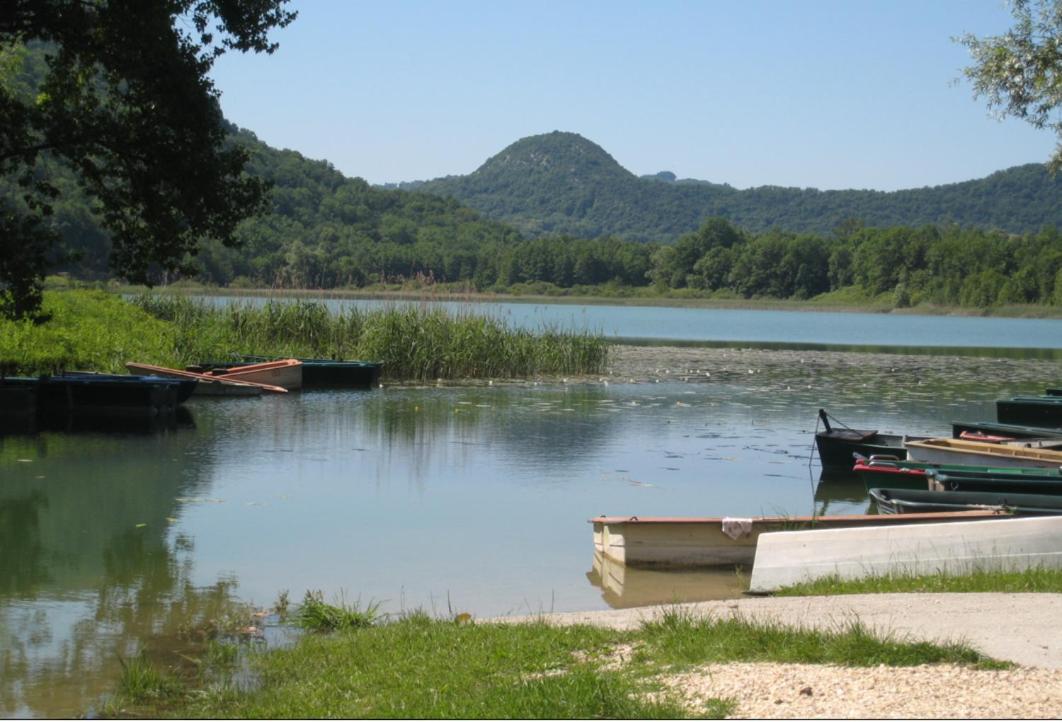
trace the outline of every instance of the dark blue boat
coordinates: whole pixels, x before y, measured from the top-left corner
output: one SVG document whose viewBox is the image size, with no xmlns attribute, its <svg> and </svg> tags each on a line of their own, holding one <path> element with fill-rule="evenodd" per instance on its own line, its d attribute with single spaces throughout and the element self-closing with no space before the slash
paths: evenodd
<svg viewBox="0 0 1062 722">
<path fill-rule="evenodd" d="M 173 414 L 180 402 L 190 394 L 194 386 L 179 380 L 156 377 L 143 377 L 82 373 L 75 373 L 58 376 L 24 377 L 11 377 L 0 379 L 0 385 L 5 395 L 25 397 L 31 394 L 38 417 L 47 417 L 75 414 L 102 417 L 151 418 Z"/>
<path fill-rule="evenodd" d="M 302 362 L 302 388 L 374 388 L 378 386 L 382 368 L 382 364 L 370 362 L 303 358 L 292 357 Z M 282 357 L 250 356 L 246 355 L 241 357 L 242 361 L 232 362 L 210 361 L 187 367 L 192 371 L 208 371 L 219 368 L 230 368 L 278 360 Z"/>
<path fill-rule="evenodd" d="M 1049 427 L 1057 428 L 1062 426 L 1062 396 L 1046 395 L 1029 397 L 1016 397 L 1006 400 L 1000 400 L 996 401 L 997 413 L 997 421 L 1002 423 Z"/>
</svg>

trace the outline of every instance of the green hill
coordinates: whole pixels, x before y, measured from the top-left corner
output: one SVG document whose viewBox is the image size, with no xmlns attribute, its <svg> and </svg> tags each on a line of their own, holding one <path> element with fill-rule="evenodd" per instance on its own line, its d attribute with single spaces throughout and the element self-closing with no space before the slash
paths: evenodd
<svg viewBox="0 0 1062 722">
<path fill-rule="evenodd" d="M 707 217 L 721 217 L 754 233 L 776 228 L 794 232 L 829 232 L 851 218 L 873 227 L 957 224 L 1017 233 L 1032 232 L 1048 224 L 1062 227 L 1062 177 L 1052 178 L 1042 165 L 1032 164 L 1007 169 L 981 179 L 933 187 L 888 192 L 865 190 L 826 191 L 769 186 L 740 190 L 724 184 L 678 179 L 668 171 L 639 178 L 619 165 L 604 149 L 577 134 L 556 131 L 516 141 L 470 174 L 400 185 L 455 199 L 496 220 L 507 222 L 530 236 L 559 232 L 582 237 L 613 235 L 639 241 L 669 241 L 698 228 Z"/>
<path fill-rule="evenodd" d="M 474 278 L 484 248 L 505 247 L 521 239 L 511 227 L 486 219 L 457 201 L 423 193 L 375 189 L 360 178 L 347 178 L 327 162 L 311 160 L 294 151 L 274 149 L 258 140 L 252 132 L 231 127 L 231 142 L 243 144 L 252 150 L 248 172 L 272 183 L 270 212 L 243 222 L 236 233 L 243 247 L 231 249 L 207 240 L 192 263 L 202 280 L 224 284 L 242 278 L 255 284 L 285 287 L 337 287 L 429 274 L 438 281 Z M 49 179 L 61 190 L 51 222 L 63 238 L 58 256 L 66 258 L 54 268 L 84 278 L 108 277 L 109 236 L 69 169 L 50 162 L 46 166 Z M 0 177 L 0 193 L 17 194 L 16 180 Z"/>
</svg>

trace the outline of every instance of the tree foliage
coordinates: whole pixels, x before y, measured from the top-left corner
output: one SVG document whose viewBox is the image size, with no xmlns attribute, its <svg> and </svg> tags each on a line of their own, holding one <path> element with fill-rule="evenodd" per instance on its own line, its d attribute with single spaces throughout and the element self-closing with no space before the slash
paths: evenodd
<svg viewBox="0 0 1062 722">
<path fill-rule="evenodd" d="M 996 110 L 1000 116 L 1011 116 L 1025 120 L 1037 128 L 1054 131 L 1060 140 L 1048 164 L 1055 170 L 1062 168 L 1062 0 L 1012 0 L 1011 5 L 1015 23 L 1004 35 L 979 38 L 971 34 L 964 35 L 958 40 L 970 50 L 974 64 L 963 71 L 973 84 L 977 96 L 986 98 L 990 108 Z"/>
<path fill-rule="evenodd" d="M 511 224 L 527 236 L 562 234 L 584 237 L 617 236 L 629 240 L 669 243 L 698 228 L 706 218 L 720 217 L 748 231 L 762 232 L 774 229 L 796 232 L 827 233 L 853 217 L 875 227 L 955 223 L 1020 233 L 1034 231 L 1046 224 L 1062 225 L 1062 178 L 1052 178 L 1041 165 L 1031 164 L 1000 171 L 985 178 L 940 186 L 887 192 L 867 190 L 824 190 L 768 186 L 739 190 L 728 185 L 694 180 L 673 180 L 673 173 L 639 178 L 625 169 L 601 147 L 574 133 L 554 132 L 521 139 L 491 158 L 471 174 L 408 184 L 400 187 L 452 197 L 493 219 Z"/>
<path fill-rule="evenodd" d="M 0 270 L 0 310 L 13 315 L 32 314 L 39 306 L 42 271 L 57 260 L 51 253 L 56 231 L 46 222 L 63 190 L 48 180 L 50 164 L 69 168 L 109 236 L 111 268 L 129 279 L 150 283 L 161 272 L 182 269 L 205 237 L 231 246 L 238 222 L 259 209 L 266 189 L 262 181 L 242 173 L 247 159 L 244 149 L 227 144 L 217 92 L 207 74 L 214 60 L 227 50 L 273 52 L 269 30 L 287 25 L 295 15 L 283 9 L 285 0 L 10 0 L 0 5 L 0 175 L 17 183 L 18 192 L 0 197 L 0 228 L 4 232 Z"/>
</svg>

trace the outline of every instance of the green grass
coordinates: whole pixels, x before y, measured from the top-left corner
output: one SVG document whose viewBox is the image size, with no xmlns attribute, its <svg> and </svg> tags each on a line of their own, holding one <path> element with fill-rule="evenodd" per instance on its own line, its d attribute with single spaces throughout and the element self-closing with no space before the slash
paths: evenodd
<svg viewBox="0 0 1062 722">
<path fill-rule="evenodd" d="M 218 308 L 184 296 L 144 294 L 129 302 L 100 290 L 46 291 L 44 310 L 52 318 L 44 324 L 0 320 L 0 370 L 8 374 L 41 374 L 73 369 L 125 373 L 124 363 L 131 360 L 178 368 L 194 363 L 231 359 L 236 354 L 354 359 L 382 362 L 386 379 L 421 380 L 468 378 L 512 378 L 539 375 L 602 373 L 607 362 L 608 345 L 599 334 L 562 332 L 551 328 L 538 333 L 514 329 L 499 320 L 466 312 L 452 314 L 427 304 L 370 311 L 351 309 L 332 314 L 322 302 L 301 300 L 268 303 L 260 307 L 238 302 Z"/>
<path fill-rule="evenodd" d="M 654 666 L 684 666 L 727 661 L 826 664 L 849 666 L 914 666 L 924 664 L 950 664 L 995 667 L 1000 665 L 962 644 L 939 645 L 921 642 L 900 641 L 874 633 L 857 621 L 835 630 L 800 628 L 771 623 L 755 623 L 740 619 L 716 619 L 691 615 L 679 610 L 669 610 L 657 620 L 644 624 L 642 643 L 634 661 Z"/>
<path fill-rule="evenodd" d="M 43 374 L 64 370 L 95 370 L 125 374 L 124 362 L 135 359 L 152 360 L 173 360 L 176 335 L 173 327 L 114 295 L 99 291 L 79 291 L 45 292 L 43 310 L 51 319 L 41 324 L 25 321 L 0 320 L 0 371 L 6 374 Z"/>
<path fill-rule="evenodd" d="M 341 601 L 335 605 L 324 602 L 320 591 L 315 592 L 307 591 L 303 603 L 295 610 L 292 620 L 294 625 L 309 631 L 320 632 L 346 631 L 370 627 L 379 619 L 378 604 L 369 604 L 363 609 L 357 604 L 349 604 Z"/>
<path fill-rule="evenodd" d="M 1016 572 L 973 570 L 966 574 L 952 575 L 942 573 L 926 575 L 896 575 L 878 576 L 855 580 L 843 580 L 833 576 L 781 589 L 776 596 L 797 596 L 904 592 L 960 593 L 965 592 L 1047 592 L 1062 593 L 1062 570 L 1038 568 Z"/>
<path fill-rule="evenodd" d="M 733 710 L 733 701 L 717 699 L 692 709 L 661 684 L 661 676 L 708 663 L 751 662 L 825 663 L 851 666 L 949 664 L 994 668 L 1004 667 L 961 645 L 943 646 L 878 638 L 856 623 L 834 631 L 791 629 L 745 621 L 699 618 L 674 610 L 634 631 L 619 631 L 586 625 L 554 626 L 541 621 L 513 624 L 476 623 L 468 620 L 438 620 L 419 612 L 388 622 L 327 634 L 307 634 L 293 647 L 248 653 L 258 683 L 250 688 L 205 683 L 131 711 L 180 717 L 237 718 L 652 718 L 723 717 Z M 634 650 L 627 663 L 620 663 L 617 650 Z"/>
</svg>

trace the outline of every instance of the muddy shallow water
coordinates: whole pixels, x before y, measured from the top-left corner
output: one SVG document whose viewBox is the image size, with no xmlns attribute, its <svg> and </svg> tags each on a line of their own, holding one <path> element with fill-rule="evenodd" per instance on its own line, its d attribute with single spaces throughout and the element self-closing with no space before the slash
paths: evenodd
<svg viewBox="0 0 1062 722">
<path fill-rule="evenodd" d="M 598 514 L 735 515 L 863 512 L 869 506 L 861 483 L 844 477 L 823 479 L 811 451 L 818 407 L 855 427 L 929 434 L 948 434 L 950 420 L 993 419 L 995 398 L 1059 384 L 1059 363 L 1051 360 L 748 349 L 616 347 L 606 374 L 589 378 L 539 379 L 512 383 L 398 386 L 370 392 L 306 392 L 285 398 L 197 400 L 189 404 L 191 424 L 153 434 L 54 433 L 0 438 L 0 715 L 78 715 L 112 684 L 120 663 L 145 643 L 160 644 L 232 599 L 268 605 L 285 589 L 296 602 L 307 589 L 321 589 L 326 598 L 379 602 L 383 611 L 422 608 L 439 614 L 464 611 L 480 616 L 704 599 L 740 593 L 742 579 L 732 571 L 673 574 L 627 570 L 621 576 L 594 563 L 588 519 Z"/>
</svg>

